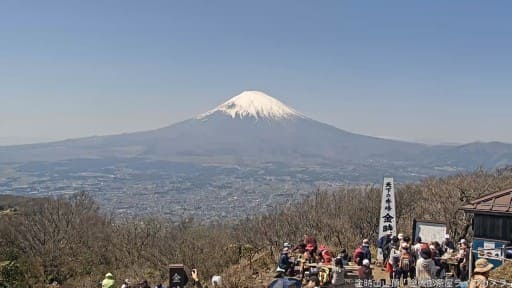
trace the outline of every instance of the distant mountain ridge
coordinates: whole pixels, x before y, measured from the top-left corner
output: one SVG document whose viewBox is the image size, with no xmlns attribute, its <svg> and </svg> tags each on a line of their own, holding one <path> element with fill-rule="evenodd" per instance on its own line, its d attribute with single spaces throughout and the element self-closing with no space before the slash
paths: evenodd
<svg viewBox="0 0 512 288">
<path fill-rule="evenodd" d="M 187 162 L 224 164 L 275 161 L 296 165 L 317 165 L 326 163 L 330 165 L 374 165 L 392 171 L 395 166 L 414 167 L 418 166 L 434 169 L 438 167 L 449 167 L 462 170 L 481 166 L 493 168 L 512 164 L 512 145 L 498 142 L 486 143 L 473 143 L 456 146 L 434 146 L 379 138 L 352 133 L 311 119 L 263 92 L 255 91 L 246 91 L 211 110 L 196 117 L 157 130 L 108 136 L 98 136 L 48 143 L 0 147 L 0 162 L 54 161 L 84 158 L 100 159 L 105 158 L 138 158 L 150 160 L 175 160 Z"/>
</svg>

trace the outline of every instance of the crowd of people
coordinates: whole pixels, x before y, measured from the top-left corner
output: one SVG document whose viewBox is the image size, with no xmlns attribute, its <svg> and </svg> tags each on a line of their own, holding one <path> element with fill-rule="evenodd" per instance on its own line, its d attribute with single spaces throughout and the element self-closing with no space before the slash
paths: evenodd
<svg viewBox="0 0 512 288">
<path fill-rule="evenodd" d="M 487 275 L 493 266 L 484 259 L 476 260 L 472 280 L 468 282 L 469 274 L 470 249 L 466 240 L 461 238 L 456 244 L 447 233 L 441 243 L 434 241 L 427 243 L 422 241 L 421 237 L 417 237 L 414 242 L 408 236 L 401 234 L 394 236 L 389 232 L 378 240 L 377 247 L 382 250 L 384 269 L 389 276 L 388 283 L 394 287 L 405 286 L 428 287 L 449 286 L 448 282 L 452 281 L 453 288 L 458 283 L 470 283 L 471 288 L 484 286 L 478 286 Z M 311 236 L 305 236 L 303 242 L 293 248 L 286 242 L 280 254 L 277 270 L 278 276 L 293 276 L 301 280 L 305 287 L 342 287 L 347 271 L 344 267 L 348 265 L 349 261 L 353 262 L 358 267 L 350 269 L 356 272 L 356 279 L 362 284 L 375 285 L 371 263 L 373 258 L 371 253 L 369 240 L 365 238 L 355 250 L 351 258 L 344 248 L 334 258 L 332 251 L 324 245 L 317 245 L 315 238 Z M 296 256 L 289 256 L 292 252 Z"/>
<path fill-rule="evenodd" d="M 427 287 L 447 286 L 443 279 L 457 279 L 461 284 L 468 280 L 469 262 L 469 251 L 467 241 L 462 238 L 456 245 L 448 234 L 442 243 L 435 242 L 426 243 L 418 236 L 413 243 L 409 237 L 401 234 L 395 236 L 390 232 L 378 240 L 377 247 L 382 250 L 383 260 L 383 266 L 389 278 L 392 287 L 406 286 Z M 326 287 L 344 287 L 347 273 L 346 267 L 353 263 L 350 270 L 356 273 L 356 279 L 363 283 L 375 283 L 371 264 L 373 259 L 369 239 L 364 239 L 351 256 L 346 249 L 341 249 L 334 258 L 332 250 L 325 245 L 318 245 L 314 236 L 304 235 L 304 241 L 295 246 L 284 243 L 280 253 L 276 271 L 275 279 L 269 287 L 305 287 L 309 288 Z M 484 288 L 489 272 L 494 267 L 484 259 L 479 259 L 475 262 L 473 275 L 469 284 L 469 288 Z M 127 278 L 120 288 L 152 288 L 146 280 L 132 285 Z M 105 288 L 116 287 L 113 275 L 108 272 L 100 287 Z M 191 275 L 193 287 L 202 288 L 196 269 L 192 269 Z M 212 279 L 212 287 L 222 287 L 222 278 L 215 275 Z M 160 283 L 153 288 L 165 288 L 164 284 Z"/>
<path fill-rule="evenodd" d="M 345 278 L 347 271 L 345 268 L 352 259 L 358 266 L 357 273 L 359 280 L 368 280 L 372 279 L 372 270 L 370 265 L 372 257 L 370 249 L 370 243 L 368 239 L 363 240 L 352 256 L 348 254 L 346 249 L 342 249 L 335 256 L 331 249 L 324 245 L 318 245 L 316 238 L 312 236 L 304 235 L 304 241 L 293 247 L 288 243 L 284 243 L 283 247 L 280 254 L 276 271 L 277 273 L 276 278 L 287 276 L 296 277 L 306 287 L 341 287 L 346 283 Z"/>
<path fill-rule="evenodd" d="M 469 271 L 470 251 L 466 239 L 461 239 L 457 246 L 450 236 L 446 234 L 442 243 L 435 241 L 428 243 L 422 241 L 421 237 L 417 237 L 413 243 L 409 237 L 402 234 L 394 236 L 390 233 L 380 238 L 378 242 L 378 248 L 382 249 L 384 261 L 384 265 L 394 285 L 407 285 L 408 281 L 412 280 L 420 287 L 428 287 L 437 286 L 445 280 L 456 280 L 456 282 L 463 283 L 469 280 Z M 479 259 L 476 264 L 483 265 L 483 260 L 486 267 L 490 267 L 487 272 L 491 270 L 492 266 L 483 259 Z M 474 271 L 478 273 L 478 268 Z"/>
</svg>

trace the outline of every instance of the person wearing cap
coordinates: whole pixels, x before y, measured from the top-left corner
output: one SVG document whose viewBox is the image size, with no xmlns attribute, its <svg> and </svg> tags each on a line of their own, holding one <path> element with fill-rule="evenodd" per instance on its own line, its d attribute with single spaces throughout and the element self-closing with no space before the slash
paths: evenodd
<svg viewBox="0 0 512 288">
<path fill-rule="evenodd" d="M 489 272 L 493 269 L 494 266 L 487 261 L 486 259 L 482 258 L 478 259 L 475 263 L 475 268 L 472 276 L 471 279 L 469 288 L 483 288 L 487 287 L 487 281 L 489 276 Z"/>
<path fill-rule="evenodd" d="M 379 238 L 377 245 L 378 248 L 383 250 L 386 245 L 390 242 L 391 242 L 392 236 L 392 232 L 390 231 L 389 230 L 386 234 Z M 383 258 L 386 259 L 386 257 Z"/>
<path fill-rule="evenodd" d="M 368 259 L 364 259 L 362 263 L 363 265 L 358 268 L 358 276 L 359 280 L 371 280 L 372 278 L 372 271 L 370 267 L 370 260 Z"/>
<path fill-rule="evenodd" d="M 288 273 L 291 267 L 292 260 L 291 259 L 289 256 L 289 248 L 283 248 L 279 258 L 278 267 L 276 271 L 276 272 L 285 274 Z"/>
<path fill-rule="evenodd" d="M 108 273 L 105 275 L 105 279 L 102 282 L 102 288 L 114 288 L 115 282 L 114 278 L 112 273 Z"/>
<path fill-rule="evenodd" d="M 462 239 L 464 238 L 460 239 L 459 244 L 459 250 L 460 248 L 464 243 L 467 247 L 467 245 L 468 244 L 466 240 L 467 239 Z"/>
</svg>

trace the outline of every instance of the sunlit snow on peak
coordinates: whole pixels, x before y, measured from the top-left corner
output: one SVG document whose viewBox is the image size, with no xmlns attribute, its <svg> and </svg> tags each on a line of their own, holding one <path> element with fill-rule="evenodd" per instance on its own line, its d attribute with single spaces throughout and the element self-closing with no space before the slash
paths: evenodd
<svg viewBox="0 0 512 288">
<path fill-rule="evenodd" d="M 305 118 L 302 114 L 287 106 L 278 100 L 260 91 L 245 91 L 204 114 L 201 115 L 197 118 L 202 119 L 216 112 L 221 112 L 230 116 L 233 118 L 240 117 L 238 118 L 253 117 L 257 119 L 264 118 L 276 120 L 282 119 Z"/>
</svg>

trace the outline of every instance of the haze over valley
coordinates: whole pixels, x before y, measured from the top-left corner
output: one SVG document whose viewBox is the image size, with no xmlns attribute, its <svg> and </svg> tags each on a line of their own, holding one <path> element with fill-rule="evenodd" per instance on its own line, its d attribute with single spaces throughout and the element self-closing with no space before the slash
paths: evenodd
<svg viewBox="0 0 512 288">
<path fill-rule="evenodd" d="M 314 120 L 261 91 L 245 91 L 209 111 L 195 117 L 155 130 L 117 135 L 81 138 L 48 143 L 0 147 L 0 193 L 37 196 L 69 194 L 79 191 L 91 193 L 106 209 L 120 215 L 158 214 L 175 220 L 191 216 L 203 219 L 237 218 L 263 211 L 277 205 L 299 200 L 316 189 L 330 188 L 350 184 L 380 183 L 384 175 L 392 175 L 400 182 L 416 181 L 429 176 L 439 176 L 483 168 L 490 169 L 512 165 L 512 145 L 499 142 L 438 146 L 385 139 L 352 133 Z"/>
</svg>

